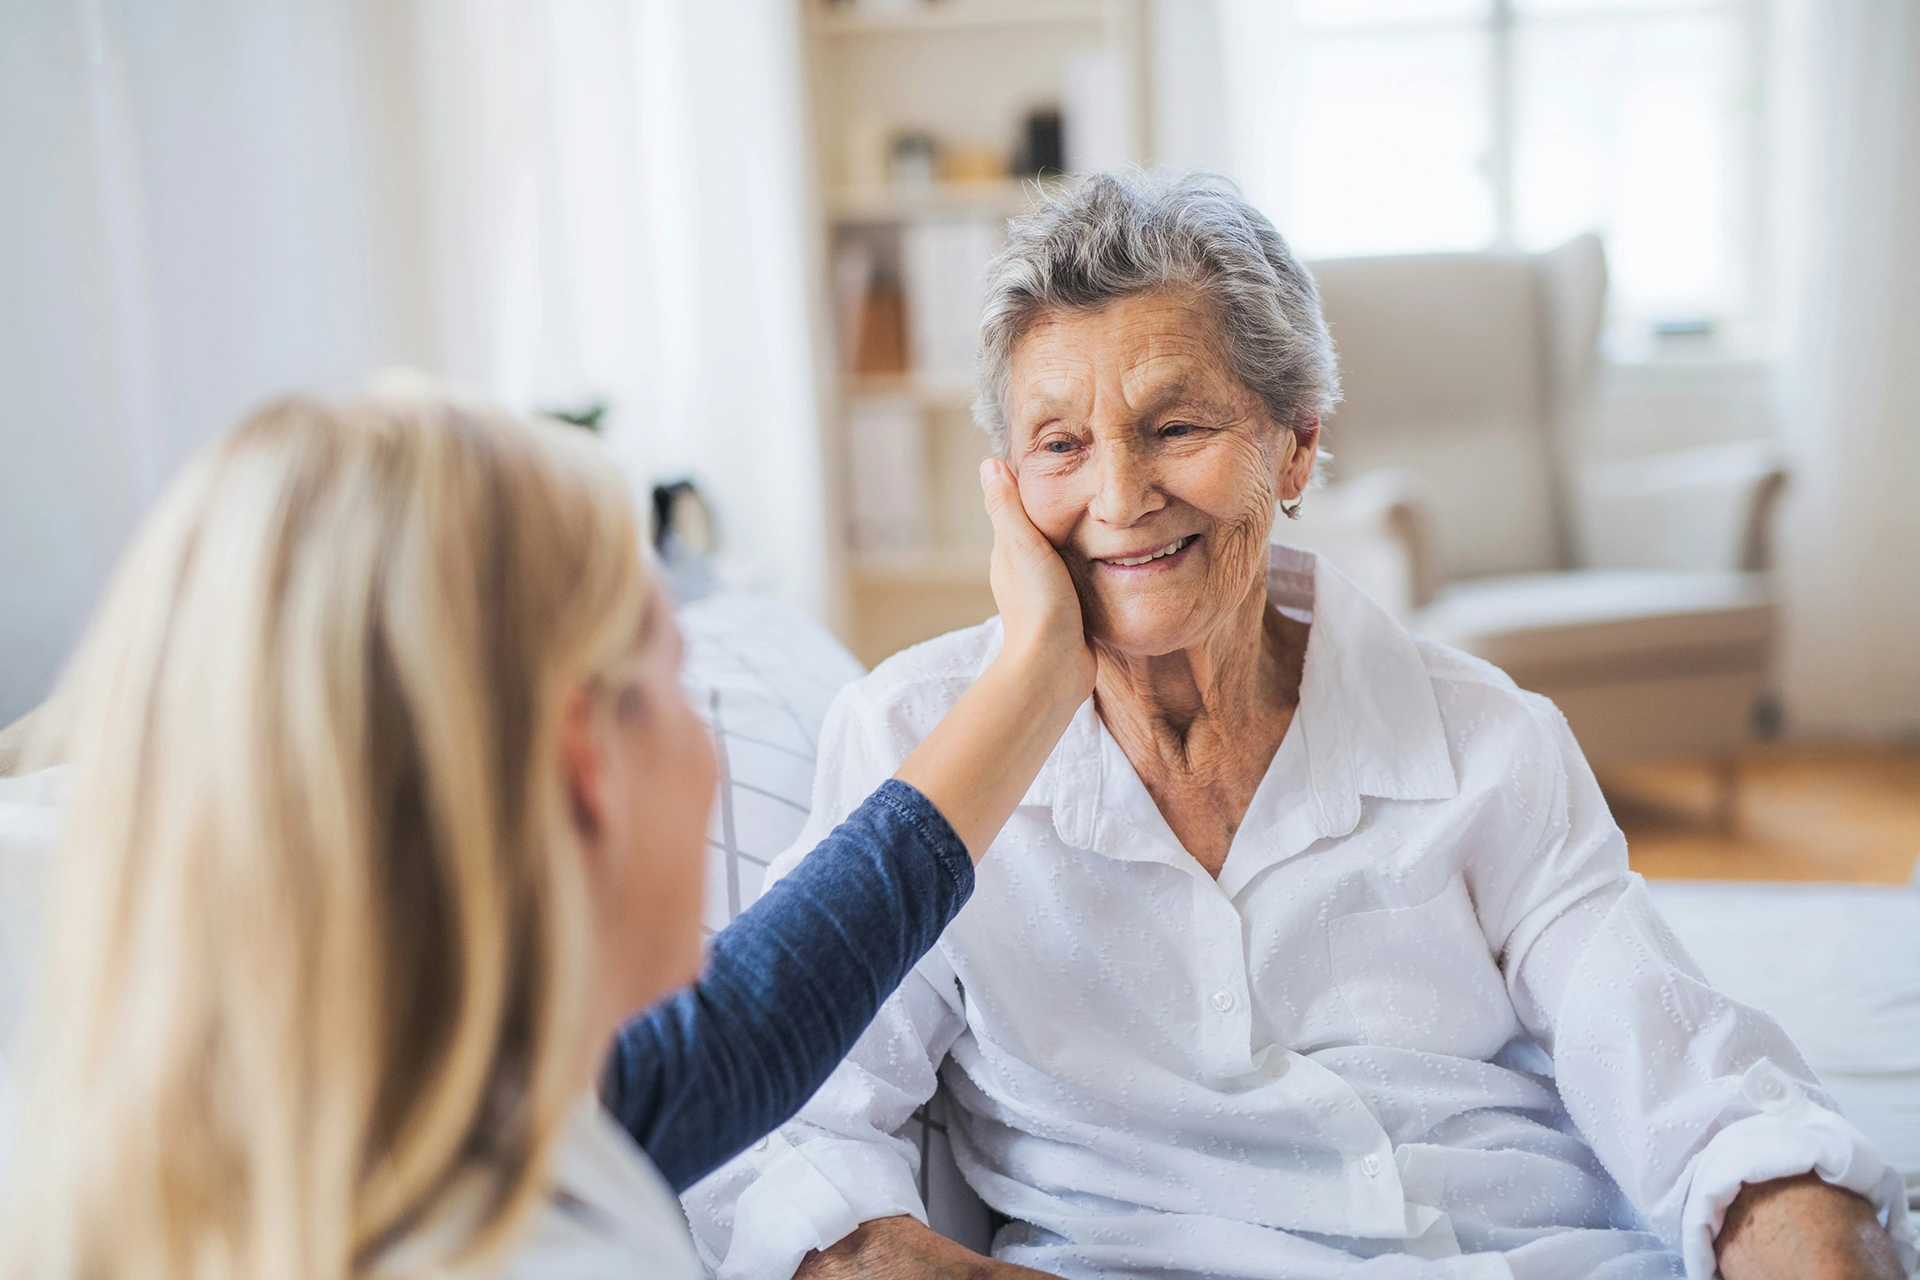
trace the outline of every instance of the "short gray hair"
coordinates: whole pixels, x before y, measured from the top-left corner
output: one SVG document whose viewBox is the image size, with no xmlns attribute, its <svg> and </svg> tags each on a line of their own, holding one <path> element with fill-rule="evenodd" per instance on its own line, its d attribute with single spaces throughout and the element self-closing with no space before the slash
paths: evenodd
<svg viewBox="0 0 1920 1280">
<path fill-rule="evenodd" d="M 1328 413 L 1340 397 L 1335 356 L 1313 281 L 1268 219 L 1239 195 L 1232 183 L 1214 176 L 1135 171 L 1092 175 L 1009 224 L 1009 244 L 988 266 L 980 339 L 982 384 L 973 415 L 1002 456 L 1009 449 L 1008 388 L 1013 351 L 1037 319 L 1049 310 L 1094 311 L 1120 299 L 1169 287 L 1193 289 L 1216 306 L 1230 367 L 1241 382 L 1260 397 L 1275 424 L 1297 428 L 1308 416 Z"/>
</svg>

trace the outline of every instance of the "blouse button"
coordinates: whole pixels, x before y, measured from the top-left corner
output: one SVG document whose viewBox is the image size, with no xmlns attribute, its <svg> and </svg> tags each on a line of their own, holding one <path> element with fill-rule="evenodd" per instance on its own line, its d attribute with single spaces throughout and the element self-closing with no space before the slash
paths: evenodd
<svg viewBox="0 0 1920 1280">
<path fill-rule="evenodd" d="M 1777 1078 L 1772 1076 L 1763 1076 L 1758 1084 L 1759 1092 L 1768 1100 L 1779 1101 L 1785 1094 L 1785 1088 Z"/>
<path fill-rule="evenodd" d="M 1370 1178 L 1377 1176 L 1381 1167 L 1381 1162 L 1375 1154 L 1366 1154 L 1359 1163 L 1360 1168 L 1364 1175 Z"/>
<path fill-rule="evenodd" d="M 770 1147 L 770 1138 L 763 1137 L 752 1145 L 752 1150 L 757 1153 L 765 1152 Z"/>
<path fill-rule="evenodd" d="M 1223 1013 L 1230 1011 L 1235 1005 L 1235 996 L 1228 990 L 1219 990 L 1212 997 L 1212 1004 L 1219 1011 Z"/>
</svg>

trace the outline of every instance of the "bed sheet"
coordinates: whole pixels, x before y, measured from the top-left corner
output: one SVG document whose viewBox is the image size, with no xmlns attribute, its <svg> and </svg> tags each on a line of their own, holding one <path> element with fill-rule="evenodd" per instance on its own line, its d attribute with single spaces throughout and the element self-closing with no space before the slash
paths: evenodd
<svg viewBox="0 0 1920 1280">
<path fill-rule="evenodd" d="M 1910 1204 L 1920 1210 L 1920 891 L 1913 887 L 1785 883 L 1653 881 L 1648 885 L 1661 912 L 1709 978 L 1721 991 L 1774 1015 L 1803 1053 L 1842 1111 L 1906 1177 Z"/>
</svg>

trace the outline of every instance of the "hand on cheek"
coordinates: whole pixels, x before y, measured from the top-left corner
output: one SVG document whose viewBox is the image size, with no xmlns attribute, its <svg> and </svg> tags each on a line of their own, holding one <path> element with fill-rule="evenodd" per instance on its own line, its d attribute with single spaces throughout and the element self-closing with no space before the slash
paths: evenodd
<svg viewBox="0 0 1920 1280">
<path fill-rule="evenodd" d="M 1122 298 L 1097 310 L 1048 313 L 1033 324 L 1011 355 L 1009 392 L 1010 454 L 1031 519 L 1065 559 L 1079 592 L 1089 635 L 1103 647 L 1132 658 L 1149 658 L 1211 643 L 1257 619 L 1276 500 L 1305 483 L 1315 429 L 1273 422 L 1263 401 L 1238 379 L 1215 313 L 1205 300 L 1176 288 Z"/>
</svg>

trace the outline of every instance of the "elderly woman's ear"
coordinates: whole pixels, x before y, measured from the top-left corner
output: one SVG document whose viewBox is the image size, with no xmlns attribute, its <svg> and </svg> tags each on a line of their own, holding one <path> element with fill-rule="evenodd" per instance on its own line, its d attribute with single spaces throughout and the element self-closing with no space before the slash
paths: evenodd
<svg viewBox="0 0 1920 1280">
<path fill-rule="evenodd" d="M 1277 459 L 1276 496 L 1291 516 L 1310 483 L 1318 456 L 1319 416 L 1315 415 L 1303 422 L 1283 430 L 1283 447 Z"/>
</svg>

